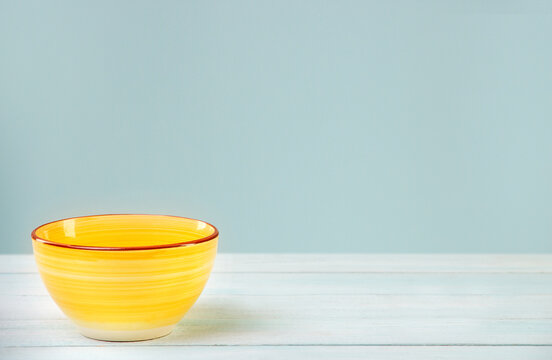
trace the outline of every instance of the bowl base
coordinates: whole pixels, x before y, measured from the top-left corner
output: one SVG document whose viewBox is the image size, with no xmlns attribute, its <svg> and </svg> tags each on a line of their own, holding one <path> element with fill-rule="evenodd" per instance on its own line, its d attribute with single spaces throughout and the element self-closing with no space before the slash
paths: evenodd
<svg viewBox="0 0 552 360">
<path fill-rule="evenodd" d="M 103 330 L 81 327 L 79 327 L 79 331 L 83 336 L 97 340 L 122 342 L 127 341 L 138 341 L 149 340 L 165 336 L 171 333 L 175 326 L 173 324 L 168 326 L 142 330 L 120 330 L 122 331 L 114 330 Z"/>
</svg>

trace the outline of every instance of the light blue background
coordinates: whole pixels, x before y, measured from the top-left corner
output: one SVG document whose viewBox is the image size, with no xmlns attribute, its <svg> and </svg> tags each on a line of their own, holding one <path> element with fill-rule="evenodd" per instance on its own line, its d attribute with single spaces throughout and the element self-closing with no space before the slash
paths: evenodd
<svg viewBox="0 0 552 360">
<path fill-rule="evenodd" d="M 85 214 L 132 212 L 173 214 L 205 219 L 221 228 L 221 252 L 540 252 L 552 250 L 552 23 L 551 2 L 493 1 L 16 1 L 0 0 L 0 190 L 1 252 L 31 252 L 30 231 L 37 225 L 55 219 Z"/>
</svg>

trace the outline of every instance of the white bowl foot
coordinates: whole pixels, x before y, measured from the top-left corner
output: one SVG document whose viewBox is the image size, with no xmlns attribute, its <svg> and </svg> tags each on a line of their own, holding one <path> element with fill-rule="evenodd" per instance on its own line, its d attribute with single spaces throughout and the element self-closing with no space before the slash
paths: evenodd
<svg viewBox="0 0 552 360">
<path fill-rule="evenodd" d="M 103 330 L 81 327 L 79 327 L 79 332 L 83 335 L 92 339 L 108 341 L 138 341 L 154 339 L 168 335 L 175 328 L 174 324 L 169 326 L 142 330 Z"/>
</svg>

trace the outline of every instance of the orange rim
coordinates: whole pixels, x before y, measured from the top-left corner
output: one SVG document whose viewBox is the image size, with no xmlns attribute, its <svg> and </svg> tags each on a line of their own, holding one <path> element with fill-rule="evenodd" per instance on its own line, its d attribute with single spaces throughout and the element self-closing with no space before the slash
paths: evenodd
<svg viewBox="0 0 552 360">
<path fill-rule="evenodd" d="M 170 248 L 194 245 L 212 240 L 218 237 L 219 233 L 217 228 L 211 224 L 201 220 L 171 215 L 149 214 L 101 214 L 99 215 L 90 215 L 67 218 L 53 221 L 40 225 L 32 231 L 31 236 L 33 240 L 41 243 L 54 246 L 74 249 L 87 250 L 112 251 L 123 251 L 146 250 Z M 133 216 L 137 215 L 146 216 L 150 216 L 169 217 L 197 221 L 211 226 L 214 230 L 213 234 L 197 239 L 179 243 L 146 246 L 130 247 L 102 247 L 65 244 L 41 238 L 37 236 L 36 231 L 47 225 L 67 220 L 83 218 L 87 218 L 103 216 L 122 216 Z"/>
</svg>

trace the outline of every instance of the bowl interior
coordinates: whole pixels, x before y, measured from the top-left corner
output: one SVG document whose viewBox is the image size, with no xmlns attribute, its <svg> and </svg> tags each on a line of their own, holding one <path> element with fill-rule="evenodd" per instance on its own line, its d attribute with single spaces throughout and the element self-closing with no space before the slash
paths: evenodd
<svg viewBox="0 0 552 360">
<path fill-rule="evenodd" d="M 216 233 L 216 229 L 211 225 L 203 221 L 174 216 L 156 215 L 128 215 L 101 215 L 71 218 L 57 221 L 40 226 L 32 233 L 36 238 L 57 244 L 96 247 L 117 248 L 151 246 L 159 246 L 189 242 L 193 242 L 211 236 Z"/>
</svg>

